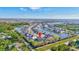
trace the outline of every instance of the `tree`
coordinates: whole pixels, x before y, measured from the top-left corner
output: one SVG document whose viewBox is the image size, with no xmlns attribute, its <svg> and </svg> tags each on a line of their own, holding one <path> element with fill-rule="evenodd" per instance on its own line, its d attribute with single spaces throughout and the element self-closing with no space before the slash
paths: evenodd
<svg viewBox="0 0 79 59">
<path fill-rule="evenodd" d="M 70 49 L 68 45 L 67 47 L 64 43 L 63 45 L 59 45 L 55 47 L 52 47 L 51 50 L 54 51 L 69 51 Z"/>
<path fill-rule="evenodd" d="M 0 39 L 0 51 L 5 51 L 7 49 L 9 48 L 6 48 L 8 45 L 12 43 L 10 40 L 6 40 Z"/>
</svg>

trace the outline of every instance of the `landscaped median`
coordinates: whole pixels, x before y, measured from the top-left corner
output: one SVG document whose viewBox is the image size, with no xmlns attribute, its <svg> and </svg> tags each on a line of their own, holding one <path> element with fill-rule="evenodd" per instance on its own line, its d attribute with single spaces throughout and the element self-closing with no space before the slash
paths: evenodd
<svg viewBox="0 0 79 59">
<path fill-rule="evenodd" d="M 79 35 L 75 36 L 74 36 L 70 38 L 59 41 L 55 43 L 50 44 L 40 47 L 39 47 L 34 50 L 39 51 L 44 51 L 52 48 L 53 47 L 57 46 L 58 45 L 63 44 L 68 41 L 74 40 L 75 39 L 79 39 Z"/>
</svg>

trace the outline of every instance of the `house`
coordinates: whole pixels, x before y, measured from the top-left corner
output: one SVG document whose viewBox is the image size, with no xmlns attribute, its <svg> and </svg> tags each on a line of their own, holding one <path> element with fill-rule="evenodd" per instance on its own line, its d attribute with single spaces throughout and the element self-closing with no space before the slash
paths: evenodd
<svg viewBox="0 0 79 59">
<path fill-rule="evenodd" d="M 10 36 L 3 36 L 2 39 L 12 39 L 12 37 Z"/>
<path fill-rule="evenodd" d="M 64 43 L 65 45 L 69 45 L 70 42 L 69 41 Z"/>
<path fill-rule="evenodd" d="M 58 34 L 62 40 L 63 39 L 69 37 L 69 34 L 65 33 L 61 33 L 63 34 Z"/>
</svg>

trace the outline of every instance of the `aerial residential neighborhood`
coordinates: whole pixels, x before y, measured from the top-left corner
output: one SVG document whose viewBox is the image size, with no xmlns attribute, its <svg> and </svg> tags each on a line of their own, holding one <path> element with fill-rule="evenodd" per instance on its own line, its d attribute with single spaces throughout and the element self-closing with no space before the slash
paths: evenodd
<svg viewBox="0 0 79 59">
<path fill-rule="evenodd" d="M 2 51 L 6 50 L 5 51 L 9 50 L 7 51 L 47 51 L 45 50 L 55 51 L 56 48 L 60 50 L 56 50 L 58 51 L 65 50 L 63 51 L 67 50 L 65 51 L 69 50 L 67 51 L 71 50 L 69 51 L 74 50 L 78 50 L 79 44 L 78 45 L 79 37 L 78 33 L 76 33 L 76 28 L 71 29 L 70 31 L 69 28 L 71 27 L 68 27 L 74 24 L 70 24 L 64 25 L 64 24 L 63 22 L 58 24 L 57 23 L 55 24 L 54 22 L 54 24 L 51 22 L 45 22 L 47 23 L 43 22 L 28 22 L 30 23 L 24 22 L 26 23 L 22 22 L 12 23 L 1 22 L 0 25 L 0 38 L 1 44 L 0 42 L 1 47 L 0 45 L 0 50 Z M 77 24 L 74 25 L 75 27 L 79 25 Z M 67 26 L 67 29 L 64 28 Z M 61 48 L 64 47 L 63 49 Z M 74 29 L 74 32 L 73 30 Z"/>
<path fill-rule="evenodd" d="M 72 18 L 71 14 L 78 13 L 79 9 L 79 8 L 69 8 L 71 9 L 65 8 L 39 8 L 35 9 L 27 8 L 22 8 L 16 7 L 18 8 L 0 8 L 0 13 L 1 11 L 0 18 L 0 51 L 78 51 L 79 49 L 79 20 L 77 16 L 73 16 Z M 69 15 L 69 16 L 66 16 L 66 14 Z M 62 14 L 63 16 L 61 19 Z M 70 15 L 71 18 L 69 18 Z M 79 14 L 74 14 L 77 15 Z M 57 18 L 58 17 L 60 18 Z"/>
</svg>

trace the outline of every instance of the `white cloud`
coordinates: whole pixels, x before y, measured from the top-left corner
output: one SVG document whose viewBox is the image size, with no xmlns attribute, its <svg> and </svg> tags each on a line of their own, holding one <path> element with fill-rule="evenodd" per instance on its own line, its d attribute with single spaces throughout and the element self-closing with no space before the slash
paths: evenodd
<svg viewBox="0 0 79 59">
<path fill-rule="evenodd" d="M 20 8 L 21 11 L 26 11 L 26 8 Z"/>
<path fill-rule="evenodd" d="M 30 9 L 35 10 L 40 9 L 40 7 L 30 7 Z"/>
</svg>

